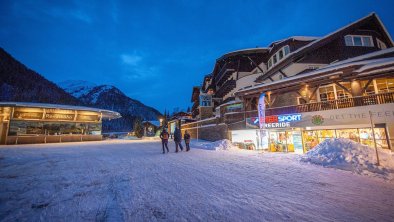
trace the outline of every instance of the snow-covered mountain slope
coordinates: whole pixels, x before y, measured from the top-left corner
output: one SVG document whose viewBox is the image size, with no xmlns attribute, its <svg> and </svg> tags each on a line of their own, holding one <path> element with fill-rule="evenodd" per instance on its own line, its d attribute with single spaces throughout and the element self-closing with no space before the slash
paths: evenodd
<svg viewBox="0 0 394 222">
<path fill-rule="evenodd" d="M 79 80 L 68 80 L 60 82 L 59 81 L 58 86 L 59 86 L 65 90 L 67 92 L 77 98 L 79 98 L 84 95 L 85 95 L 91 91 L 95 86 L 98 86 L 95 84 L 87 81 Z"/>
<path fill-rule="evenodd" d="M 75 105 L 82 105 L 80 101 L 52 82 L 48 80 L 38 73 L 30 69 L 14 58 L 8 53 L 0 47 L 0 101 L 32 102 L 60 104 Z"/>
<path fill-rule="evenodd" d="M 76 97 L 88 106 L 96 107 L 116 111 L 122 115 L 122 118 L 103 123 L 104 130 L 108 131 L 131 130 L 134 119 L 138 117 L 144 120 L 157 120 L 161 114 L 160 112 L 153 108 L 145 105 L 139 101 L 130 98 L 117 88 L 109 85 L 100 85 L 96 86 L 91 83 L 83 81 L 73 81 L 75 80 L 59 83 L 60 86 L 64 87 L 63 89 Z"/>
<path fill-rule="evenodd" d="M 142 103 L 127 96 L 114 86 L 102 85 L 98 85 L 85 81 L 68 81 L 62 82 L 57 85 L 47 79 L 41 75 L 25 66 L 0 47 L 0 101 L 11 101 L 47 103 L 70 105 L 78 105 L 102 108 L 117 111 L 122 115 L 122 118 L 103 123 L 103 131 L 127 131 L 132 129 L 134 118 L 139 117 L 145 120 L 157 120 L 161 114 L 154 108 L 146 106 Z"/>
</svg>

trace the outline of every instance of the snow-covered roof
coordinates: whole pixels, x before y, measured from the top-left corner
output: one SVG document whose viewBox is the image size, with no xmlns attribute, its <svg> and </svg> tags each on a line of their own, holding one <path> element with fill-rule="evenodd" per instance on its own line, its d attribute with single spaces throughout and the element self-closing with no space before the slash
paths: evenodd
<svg viewBox="0 0 394 222">
<path fill-rule="evenodd" d="M 345 68 L 354 66 L 358 68 L 352 72 L 359 73 L 369 69 L 381 67 L 385 67 L 385 71 L 389 71 L 394 70 L 394 57 L 383 58 L 377 59 L 367 59 L 372 58 L 381 55 L 388 54 L 394 52 L 394 48 L 390 48 L 388 49 L 382 50 L 378 52 L 371 53 L 364 55 L 341 61 L 341 62 L 331 64 L 325 67 L 312 71 L 302 74 L 283 79 L 269 83 L 256 85 L 252 87 L 244 88 L 237 91 L 236 93 L 240 93 L 250 91 L 261 88 L 276 85 L 281 85 L 288 82 L 292 82 L 307 77 L 322 76 L 321 74 L 329 72 L 332 73 L 329 75 L 336 75 L 341 73 L 335 72 Z M 392 65 L 391 69 L 386 67 Z"/>
<path fill-rule="evenodd" d="M 360 22 L 374 15 L 381 26 L 388 37 L 392 45 L 394 44 L 392 39 L 390 35 L 387 31 L 385 27 L 380 19 L 376 14 L 376 13 L 373 12 L 368 15 L 353 22 L 345 26 L 326 35 L 321 38 L 316 39 L 316 40 L 309 43 L 302 47 L 301 47 L 294 51 L 289 53 L 287 56 L 287 59 L 285 59 L 279 62 L 279 64 L 283 63 L 284 63 L 290 59 L 297 55 L 301 52 L 308 49 L 309 48 L 318 44 L 319 43 L 324 41 L 336 34 Z M 262 77 L 261 75 L 258 79 L 261 77 Z M 276 65 L 277 67 L 278 65 L 278 64 Z"/>
<path fill-rule="evenodd" d="M 13 107 L 26 107 L 43 108 L 58 109 L 77 110 L 88 111 L 102 113 L 104 119 L 114 119 L 119 118 L 122 116 L 117 112 L 98 108 L 94 108 L 82 106 L 75 106 L 67 105 L 55 104 L 41 103 L 21 102 L 0 102 L 0 107 L 6 107 L 4 106 Z"/>
<path fill-rule="evenodd" d="M 299 41 L 313 41 L 318 39 L 321 37 L 305 36 L 293 36 L 283 39 L 275 41 L 270 44 L 270 46 L 273 46 L 274 44 L 278 44 L 280 43 L 291 39 Z"/>
<path fill-rule="evenodd" d="M 227 53 L 223 55 L 219 58 L 216 60 L 218 61 L 226 58 L 229 57 L 241 54 L 259 53 L 262 53 L 267 52 L 271 49 L 268 47 L 257 47 L 255 48 L 250 48 L 238 50 L 232 51 Z"/>
</svg>

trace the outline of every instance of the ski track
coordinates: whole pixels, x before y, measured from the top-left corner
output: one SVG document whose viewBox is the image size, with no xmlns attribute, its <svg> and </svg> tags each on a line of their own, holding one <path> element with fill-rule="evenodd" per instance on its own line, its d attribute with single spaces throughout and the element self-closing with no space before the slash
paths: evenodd
<svg viewBox="0 0 394 222">
<path fill-rule="evenodd" d="M 169 142 L 170 154 L 161 155 L 161 144 L 157 142 L 115 140 L 98 142 L 7 146 L 0 146 L 0 221 L 7 221 L 185 221 L 394 221 L 394 182 L 372 177 L 357 175 L 350 172 L 298 162 L 297 156 L 290 154 L 263 154 L 250 151 L 211 151 L 192 148 L 190 152 L 174 153 L 174 142 Z"/>
</svg>

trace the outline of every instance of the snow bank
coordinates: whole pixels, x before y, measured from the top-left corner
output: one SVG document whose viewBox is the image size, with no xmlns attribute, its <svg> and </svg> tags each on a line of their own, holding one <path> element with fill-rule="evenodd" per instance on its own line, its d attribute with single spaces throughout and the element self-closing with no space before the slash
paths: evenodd
<svg viewBox="0 0 394 222">
<path fill-rule="evenodd" d="M 191 146 L 192 148 L 196 148 L 208 150 L 236 150 L 239 148 L 233 145 L 232 144 L 230 140 L 224 139 L 225 140 L 220 140 L 213 142 L 206 141 L 202 140 L 192 140 L 191 142 Z"/>
<path fill-rule="evenodd" d="M 380 166 L 376 166 L 376 154 L 375 149 L 355 142 L 351 140 L 342 138 L 337 138 L 335 139 L 327 139 L 305 154 L 301 157 L 301 161 L 334 168 L 351 171 L 359 174 L 376 176 L 388 179 L 394 179 L 394 155 L 388 150 L 379 149 Z"/>
</svg>

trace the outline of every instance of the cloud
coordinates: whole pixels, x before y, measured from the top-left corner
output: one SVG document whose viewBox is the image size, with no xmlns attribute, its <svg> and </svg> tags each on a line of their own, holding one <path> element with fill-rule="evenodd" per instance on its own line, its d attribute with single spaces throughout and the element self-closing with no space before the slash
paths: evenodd
<svg viewBox="0 0 394 222">
<path fill-rule="evenodd" d="M 120 57 L 123 71 L 123 75 L 126 79 L 133 80 L 145 80 L 153 77 L 156 76 L 159 71 L 159 67 L 151 64 L 139 53 L 135 52 L 134 52 L 130 54 L 121 54 Z"/>
<path fill-rule="evenodd" d="M 132 54 L 123 54 L 120 56 L 123 63 L 130 66 L 138 66 L 142 59 L 142 56 L 138 55 L 134 53 Z"/>
</svg>

